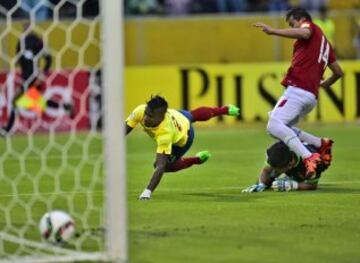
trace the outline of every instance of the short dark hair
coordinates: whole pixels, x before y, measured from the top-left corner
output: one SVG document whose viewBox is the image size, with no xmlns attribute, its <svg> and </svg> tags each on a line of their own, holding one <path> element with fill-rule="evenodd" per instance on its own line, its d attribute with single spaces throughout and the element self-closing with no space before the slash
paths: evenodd
<svg viewBox="0 0 360 263">
<path fill-rule="evenodd" d="M 270 166 L 276 168 L 283 168 L 285 167 L 293 160 L 295 153 L 291 151 L 287 145 L 284 142 L 280 141 L 275 143 L 268 148 L 266 152 L 267 154 L 267 161 Z"/>
<path fill-rule="evenodd" d="M 151 96 L 150 100 L 148 101 L 147 102 L 147 107 L 152 110 L 160 109 L 164 109 L 162 110 L 166 111 L 168 107 L 168 104 L 166 100 L 162 97 L 158 95 L 154 96 Z"/>
<path fill-rule="evenodd" d="M 302 18 L 304 18 L 309 21 L 312 22 L 312 18 L 310 14 L 303 8 L 299 7 L 295 7 L 297 8 L 290 9 L 286 14 L 286 21 L 288 21 L 289 20 L 291 16 L 296 20 L 298 21 L 299 20 Z"/>
</svg>

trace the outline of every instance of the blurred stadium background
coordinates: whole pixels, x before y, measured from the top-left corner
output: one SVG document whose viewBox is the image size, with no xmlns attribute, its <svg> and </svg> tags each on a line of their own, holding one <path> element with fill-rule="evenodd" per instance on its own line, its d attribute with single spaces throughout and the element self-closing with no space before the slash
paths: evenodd
<svg viewBox="0 0 360 263">
<path fill-rule="evenodd" d="M 165 96 L 171 107 L 189 109 L 202 105 L 237 104 L 242 110 L 238 119 L 222 118 L 198 125 L 198 133 L 192 153 L 205 148 L 213 151 L 215 164 L 187 171 L 164 179 L 151 203 L 140 203 L 135 199 L 145 185 L 151 173 L 153 146 L 143 134 L 132 135 L 128 140 L 127 154 L 129 199 L 129 232 L 130 262 L 285 262 L 356 262 L 360 256 L 355 248 L 359 238 L 357 225 L 360 181 L 359 168 L 360 66 L 360 0 L 124 0 L 125 95 L 124 99 L 126 116 L 136 106 L 145 102 L 153 93 Z M 50 209 L 62 209 L 70 212 L 77 222 L 80 235 L 68 249 L 79 251 L 102 251 L 104 247 L 104 229 L 103 206 L 104 183 L 102 133 L 102 78 L 103 56 L 101 38 L 100 0 L 52 0 L 32 1 L 1 0 L 0 5 L 0 126 L 5 125 L 9 117 L 12 96 L 19 76 L 19 69 L 15 63 L 17 43 L 22 36 L 24 23 L 30 23 L 30 29 L 40 36 L 53 60 L 50 70 L 44 81 L 46 95 L 60 102 L 70 92 L 74 108 L 72 119 L 62 111 L 47 110 L 40 118 L 26 110 L 22 111 L 11 135 L 0 139 L 0 232 L 26 240 L 40 241 L 37 225 L 41 215 Z M 267 113 L 272 108 L 283 89 L 280 82 L 290 62 L 292 51 L 292 40 L 269 37 L 252 28 L 252 23 L 262 21 L 276 27 L 288 27 L 283 16 L 289 7 L 300 5 L 309 9 L 314 18 L 319 18 L 319 7 L 325 5 L 334 27 L 333 45 L 345 73 L 344 78 L 326 92 L 321 90 L 318 106 L 302 124 L 316 134 L 334 137 L 339 150 L 335 154 L 338 163 L 324 180 L 324 189 L 316 193 L 277 195 L 266 193 L 252 197 L 240 195 L 241 189 L 254 181 L 263 162 L 264 150 L 272 140 L 265 132 Z M 22 243 L 2 235 L 0 241 L 0 262 L 34 254 L 30 243 Z M 50 251 L 42 247 L 35 252 L 50 255 L 56 253 L 68 255 L 63 251 Z M 293 248 L 285 252 L 280 249 L 281 241 Z M 329 246 L 338 248 L 330 252 L 326 250 Z M 76 257 L 70 254 L 70 261 Z"/>
</svg>

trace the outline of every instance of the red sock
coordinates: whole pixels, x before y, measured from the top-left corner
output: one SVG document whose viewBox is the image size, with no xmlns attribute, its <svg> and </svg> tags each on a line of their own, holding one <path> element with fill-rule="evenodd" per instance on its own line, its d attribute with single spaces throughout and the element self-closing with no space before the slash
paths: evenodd
<svg viewBox="0 0 360 263">
<path fill-rule="evenodd" d="M 228 114 L 228 107 L 226 106 L 222 107 L 200 107 L 196 109 L 191 111 L 191 113 L 193 117 L 193 121 L 206 121 L 212 118 L 217 116 L 222 115 Z"/>
<path fill-rule="evenodd" d="M 195 164 L 200 164 L 201 162 L 201 161 L 199 157 L 189 157 L 185 158 L 182 158 L 177 161 L 173 164 L 167 169 L 167 172 L 175 172 L 184 169 L 188 168 Z"/>
</svg>

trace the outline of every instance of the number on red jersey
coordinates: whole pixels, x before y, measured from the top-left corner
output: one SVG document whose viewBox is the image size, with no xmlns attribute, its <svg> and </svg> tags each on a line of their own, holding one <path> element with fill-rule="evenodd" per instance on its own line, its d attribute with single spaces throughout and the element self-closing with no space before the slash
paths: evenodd
<svg viewBox="0 0 360 263">
<path fill-rule="evenodd" d="M 320 53 L 318 59 L 318 63 L 324 62 L 324 68 L 326 68 L 328 64 L 330 51 L 330 45 L 324 36 L 322 36 L 321 46 L 320 49 Z"/>
</svg>

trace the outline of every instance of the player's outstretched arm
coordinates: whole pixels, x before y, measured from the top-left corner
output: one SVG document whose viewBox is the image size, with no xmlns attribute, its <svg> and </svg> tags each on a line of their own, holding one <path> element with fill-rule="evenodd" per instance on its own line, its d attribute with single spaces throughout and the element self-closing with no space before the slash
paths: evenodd
<svg viewBox="0 0 360 263">
<path fill-rule="evenodd" d="M 274 28 L 265 24 L 261 22 L 257 22 L 252 26 L 259 28 L 261 28 L 263 32 L 269 35 L 274 35 L 288 38 L 297 39 L 309 39 L 311 35 L 311 30 L 307 28 L 298 28 L 280 29 Z"/>
<path fill-rule="evenodd" d="M 337 61 L 336 61 L 328 65 L 332 72 L 332 75 L 328 78 L 325 80 L 321 82 L 320 86 L 326 89 L 328 88 L 344 75 L 343 71 L 341 67 L 338 63 Z"/>
<path fill-rule="evenodd" d="M 125 125 L 125 129 L 126 135 L 130 133 L 130 132 L 134 129 L 126 124 Z"/>
<path fill-rule="evenodd" d="M 139 197 L 140 200 L 148 200 L 151 198 L 151 194 L 156 188 L 160 182 L 163 175 L 166 169 L 167 161 L 169 156 L 165 154 L 161 154 L 157 153 L 156 158 L 156 165 L 155 170 L 151 179 L 150 182 L 147 187 Z"/>
</svg>

